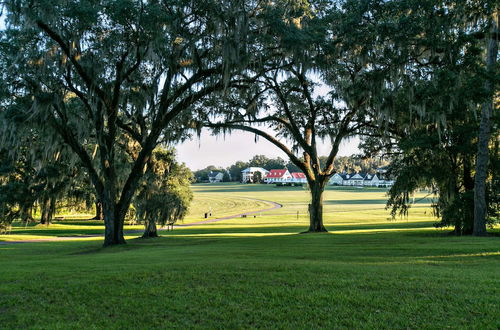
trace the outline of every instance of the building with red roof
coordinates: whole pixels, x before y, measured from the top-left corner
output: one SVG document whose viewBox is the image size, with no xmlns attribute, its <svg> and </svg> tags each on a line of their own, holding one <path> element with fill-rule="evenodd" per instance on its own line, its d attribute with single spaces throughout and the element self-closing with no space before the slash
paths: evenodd
<svg viewBox="0 0 500 330">
<path fill-rule="evenodd" d="M 289 169 L 273 169 L 269 171 L 269 172 L 266 176 L 264 181 L 267 183 L 284 183 L 289 182 L 292 178 L 292 176 L 288 170 Z"/>
<path fill-rule="evenodd" d="M 307 183 L 307 180 L 305 174 L 301 172 L 292 172 L 291 175 L 292 177 L 291 182 L 294 183 L 298 183 L 302 184 Z"/>
</svg>

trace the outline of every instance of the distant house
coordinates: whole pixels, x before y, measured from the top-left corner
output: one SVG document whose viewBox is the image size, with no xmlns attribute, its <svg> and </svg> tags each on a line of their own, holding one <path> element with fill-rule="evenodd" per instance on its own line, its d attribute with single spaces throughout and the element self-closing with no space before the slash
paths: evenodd
<svg viewBox="0 0 500 330">
<path fill-rule="evenodd" d="M 215 183 L 222 182 L 224 176 L 222 172 L 210 172 L 208 176 L 210 184 L 211 183 Z"/>
<path fill-rule="evenodd" d="M 347 173 L 343 172 L 344 173 L 336 173 L 330 178 L 329 183 L 331 185 L 344 185 L 344 181 L 347 180 L 349 175 Z"/>
<path fill-rule="evenodd" d="M 365 177 L 363 184 L 365 186 L 369 186 L 378 187 L 382 183 L 378 175 L 376 174 L 370 175 L 372 174 L 367 174 Z"/>
<path fill-rule="evenodd" d="M 345 173 L 337 173 L 332 176 L 329 181 L 329 183 L 333 185 L 354 186 L 363 186 L 366 175 L 365 173 L 358 173 L 350 174 L 343 172 Z"/>
<path fill-rule="evenodd" d="M 263 168 L 259 167 L 250 167 L 241 171 L 242 179 L 242 183 L 252 183 L 255 173 L 260 173 L 262 179 L 266 179 L 265 178 L 269 172 L 269 171 Z"/>
<path fill-rule="evenodd" d="M 290 179 L 291 183 L 296 184 L 302 184 L 307 183 L 307 180 L 305 174 L 301 172 L 292 172 L 291 174 L 292 178 Z"/>
<path fill-rule="evenodd" d="M 330 178 L 329 183 L 331 185 L 354 186 L 361 186 L 384 187 L 389 187 L 394 184 L 394 180 L 385 180 L 381 173 L 372 174 L 362 173 L 364 172 L 357 173 L 353 173 L 349 174 L 344 172 L 345 173 L 336 173 Z"/>
<path fill-rule="evenodd" d="M 286 183 L 291 181 L 292 177 L 292 176 L 288 170 L 289 169 L 272 169 L 266 176 L 264 180 L 265 182 L 269 184 L 274 183 Z"/>
<path fill-rule="evenodd" d="M 366 173 L 361 172 L 359 173 L 355 173 L 350 176 L 347 181 L 347 185 L 352 186 L 363 186 L 364 184 L 364 180 L 366 176 Z"/>
</svg>

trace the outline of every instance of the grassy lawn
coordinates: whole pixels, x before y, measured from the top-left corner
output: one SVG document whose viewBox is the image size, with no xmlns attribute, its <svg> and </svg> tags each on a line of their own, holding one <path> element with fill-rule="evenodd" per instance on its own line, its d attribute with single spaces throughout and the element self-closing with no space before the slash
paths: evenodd
<svg viewBox="0 0 500 330">
<path fill-rule="evenodd" d="M 128 245 L 101 249 L 102 239 L 93 237 L 75 241 L 69 241 L 0 245 L 0 328 L 254 328 L 442 328 L 500 328 L 500 244 L 499 237 L 476 238 L 450 236 L 444 231 L 434 229 L 427 199 L 420 201 L 407 219 L 388 221 L 388 211 L 384 210 L 385 191 L 381 189 L 329 188 L 325 196 L 325 222 L 330 234 L 297 234 L 307 228 L 307 192 L 302 188 L 228 184 L 224 185 L 194 185 L 195 201 L 186 223 L 200 220 L 207 207 L 212 207 L 212 218 L 270 207 L 266 199 L 282 204 L 283 208 L 244 218 L 238 218 L 196 226 L 179 228 L 157 239 L 143 240 L 129 236 Z M 14 227 L 14 237 L 42 237 L 79 235 L 103 231 L 101 222 L 66 219 L 56 225 L 45 227 Z"/>
</svg>

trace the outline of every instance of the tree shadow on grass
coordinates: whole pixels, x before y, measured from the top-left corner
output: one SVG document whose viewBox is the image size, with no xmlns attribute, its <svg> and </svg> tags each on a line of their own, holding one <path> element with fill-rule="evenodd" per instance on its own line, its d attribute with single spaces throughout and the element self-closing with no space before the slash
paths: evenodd
<svg viewBox="0 0 500 330">
<path fill-rule="evenodd" d="M 307 229 L 307 226 L 303 225 L 271 226 L 263 226 L 256 224 L 255 226 L 235 227 L 202 226 L 177 228 L 169 232 L 165 231 L 161 231 L 162 235 L 170 235 L 170 236 L 190 234 L 194 235 L 199 234 L 222 234 L 226 233 L 231 234 L 246 234 L 244 233 L 267 234 L 300 233 Z M 419 229 L 431 227 L 430 221 L 423 221 L 421 222 L 395 222 L 367 224 L 325 225 L 328 231 L 333 234 L 338 232 L 364 230 L 375 230 L 400 229 L 404 230 L 411 229 Z"/>
</svg>

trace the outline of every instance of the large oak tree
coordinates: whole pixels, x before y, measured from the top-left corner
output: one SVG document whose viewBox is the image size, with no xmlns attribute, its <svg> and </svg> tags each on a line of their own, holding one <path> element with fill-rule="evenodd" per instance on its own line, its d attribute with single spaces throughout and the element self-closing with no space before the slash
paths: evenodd
<svg viewBox="0 0 500 330">
<path fill-rule="evenodd" d="M 248 16 L 252 14 L 251 7 L 240 2 L 175 0 L 169 1 L 109 1 L 91 0 L 77 1 L 40 0 L 36 1 L 4 1 L 7 12 L 6 30 L 1 34 L 1 53 L 4 71 L 2 79 L 9 96 L 2 101 L 15 104 L 18 100 L 31 101 L 30 107 L 19 108 L 30 118 L 30 123 L 43 128 L 45 134 L 56 137 L 71 148 L 90 177 L 103 208 L 105 227 L 104 246 L 124 243 L 123 228 L 124 218 L 153 150 L 160 141 L 168 141 L 179 137 L 189 121 L 189 109 L 206 96 L 222 89 L 230 84 L 232 69 L 246 62 L 244 40 L 248 34 Z M 120 158 L 131 146 L 139 151 L 129 155 L 125 162 Z"/>
<path fill-rule="evenodd" d="M 331 176 L 335 173 L 334 162 L 342 141 L 361 133 L 368 126 L 373 124 L 371 120 L 379 110 L 375 102 L 377 87 L 383 80 L 388 66 L 373 64 L 378 60 L 380 44 L 376 42 L 374 25 L 370 17 L 374 15 L 369 6 L 348 2 L 345 7 L 337 7 L 322 1 L 313 1 L 309 3 L 301 2 L 290 8 L 275 7 L 273 16 L 269 18 L 271 27 L 268 32 L 267 42 L 274 44 L 272 50 L 282 55 L 276 60 L 267 54 L 262 57 L 272 61 L 264 63 L 260 71 L 246 70 L 247 76 L 254 78 L 250 84 L 238 86 L 224 99 L 204 106 L 213 108 L 212 113 L 202 112 L 202 120 L 217 133 L 233 130 L 248 131 L 267 140 L 283 151 L 306 176 L 311 195 L 309 207 L 310 221 L 308 232 L 326 232 L 323 222 L 323 192 Z M 329 143 L 331 147 L 325 161 L 320 163 L 319 144 Z"/>
</svg>

